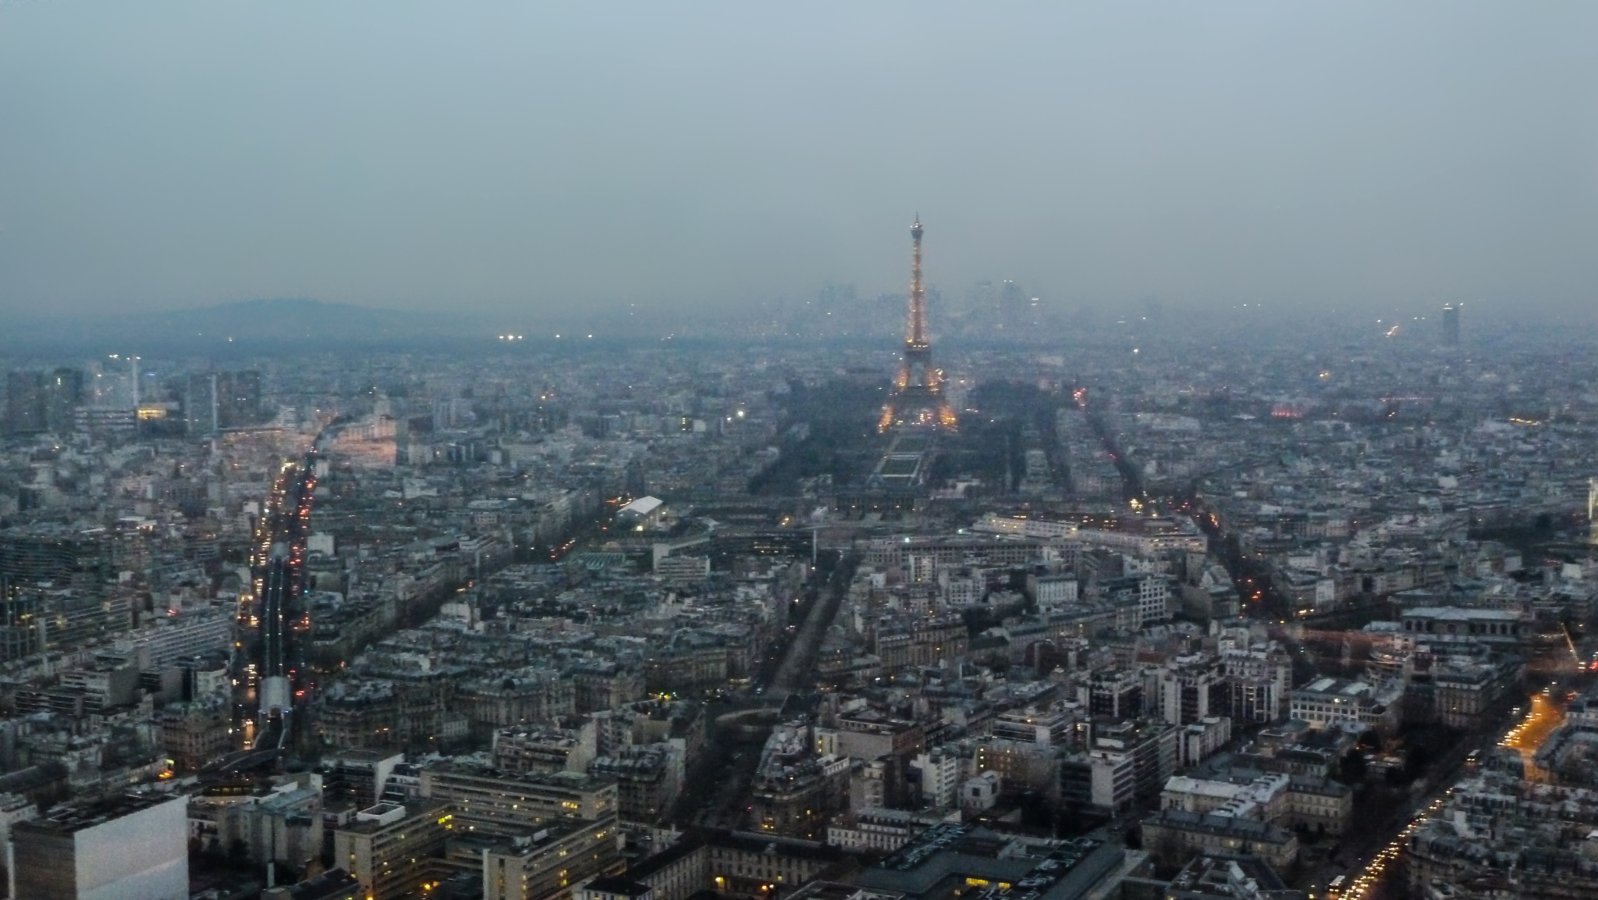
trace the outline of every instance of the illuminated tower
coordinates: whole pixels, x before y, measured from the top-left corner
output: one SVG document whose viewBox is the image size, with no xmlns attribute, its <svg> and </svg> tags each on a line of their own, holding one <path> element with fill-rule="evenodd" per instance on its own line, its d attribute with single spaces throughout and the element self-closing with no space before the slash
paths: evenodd
<svg viewBox="0 0 1598 900">
<path fill-rule="evenodd" d="M 908 302 L 904 348 L 894 380 L 892 393 L 879 419 L 879 431 L 902 427 L 920 427 L 954 429 L 958 423 L 942 392 L 942 373 L 932 365 L 930 345 L 926 325 L 925 295 L 922 276 L 922 239 L 924 230 L 917 216 L 910 229 L 913 243 L 912 276 Z"/>
<path fill-rule="evenodd" d="M 1462 305 L 1451 304 L 1444 305 L 1442 311 L 1443 342 L 1445 346 L 1452 347 L 1460 346 L 1460 315 Z"/>
</svg>

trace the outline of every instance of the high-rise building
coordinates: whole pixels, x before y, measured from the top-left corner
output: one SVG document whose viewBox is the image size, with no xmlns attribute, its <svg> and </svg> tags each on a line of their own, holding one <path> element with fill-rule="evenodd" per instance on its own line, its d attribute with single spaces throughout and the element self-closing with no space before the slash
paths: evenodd
<svg viewBox="0 0 1598 900">
<path fill-rule="evenodd" d="M 84 376 L 80 370 L 63 367 L 50 371 L 12 371 L 7 376 L 5 430 L 12 434 L 71 431 L 75 425 L 75 412 L 84 402 Z"/>
<path fill-rule="evenodd" d="M 185 897 L 189 895 L 187 798 L 182 795 L 158 798 L 125 797 L 94 805 L 68 808 L 41 819 L 13 824 L 9 854 L 10 896 L 35 900 L 62 900 Z"/>
<path fill-rule="evenodd" d="M 103 529 L 82 529 L 49 523 L 12 527 L 0 532 L 0 578 L 7 578 L 17 587 L 49 585 L 59 587 L 76 586 L 98 588 L 114 575 L 113 540 Z"/>
<path fill-rule="evenodd" d="M 5 424 L 7 433 L 15 435 L 44 431 L 43 390 L 43 373 L 28 371 L 12 371 L 7 376 L 6 389 Z"/>
<path fill-rule="evenodd" d="M 626 866 L 619 852 L 616 827 L 573 819 L 550 823 L 538 829 L 496 838 L 479 835 L 481 864 L 484 881 L 482 897 L 487 900 L 569 900 L 579 886 L 599 877 L 618 875 Z"/>
<path fill-rule="evenodd" d="M 911 227 L 913 246 L 912 275 L 906 319 L 904 345 L 899 366 L 894 379 L 892 392 L 879 421 L 879 430 L 886 431 L 899 428 L 915 427 L 953 430 L 957 425 L 956 415 L 943 394 L 943 375 L 932 363 L 931 346 L 926 323 L 925 294 L 922 277 L 922 240 L 924 229 L 917 216 Z"/>
<path fill-rule="evenodd" d="M 376 900 L 389 900 L 414 895 L 419 885 L 430 882 L 443 872 L 442 858 L 447 840 L 454 828 L 454 809 L 449 804 L 423 801 L 407 805 L 384 802 L 357 812 L 354 822 L 334 832 L 334 863 L 354 876 L 367 897 Z"/>
<path fill-rule="evenodd" d="M 1444 304 L 1442 313 L 1443 345 L 1450 347 L 1458 347 L 1460 342 L 1460 320 L 1462 304 Z"/>
<path fill-rule="evenodd" d="M 1155 672 L 1153 680 L 1154 697 L 1153 712 L 1160 720 L 1173 725 L 1186 725 L 1199 722 L 1211 716 L 1227 712 L 1228 686 L 1219 658 L 1200 654 L 1170 660 Z"/>
<path fill-rule="evenodd" d="M 212 372 L 191 374 L 185 382 L 183 402 L 187 432 L 192 435 L 214 434 L 220 431 L 258 423 L 262 418 L 261 378 L 258 371 L 235 371 L 231 372 Z"/>
</svg>

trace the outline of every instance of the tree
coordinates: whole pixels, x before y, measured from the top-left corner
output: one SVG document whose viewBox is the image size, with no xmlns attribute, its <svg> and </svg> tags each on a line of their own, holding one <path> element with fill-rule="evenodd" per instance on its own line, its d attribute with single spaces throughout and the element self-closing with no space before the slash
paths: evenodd
<svg viewBox="0 0 1598 900">
<path fill-rule="evenodd" d="M 1412 746 L 1406 756 L 1404 769 L 1408 780 L 1413 780 L 1425 771 L 1431 760 L 1431 753 L 1425 746 L 1417 744 Z"/>
<path fill-rule="evenodd" d="M 1365 754 L 1357 746 L 1348 751 L 1342 759 L 1340 768 L 1341 780 L 1349 784 L 1353 784 L 1363 781 L 1369 772 L 1369 766 Z"/>
</svg>

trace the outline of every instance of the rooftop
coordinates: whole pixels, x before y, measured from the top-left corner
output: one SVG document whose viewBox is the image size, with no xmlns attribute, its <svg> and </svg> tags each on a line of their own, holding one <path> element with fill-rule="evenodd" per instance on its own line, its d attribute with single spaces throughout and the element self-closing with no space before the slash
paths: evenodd
<svg viewBox="0 0 1598 900">
<path fill-rule="evenodd" d="M 74 834 L 129 815 L 169 803 L 187 803 L 187 797 L 169 796 L 158 796 L 125 795 L 116 798 L 83 806 L 75 806 L 57 810 L 46 817 L 17 823 L 12 826 L 14 831 L 19 829 L 64 835 Z"/>
</svg>

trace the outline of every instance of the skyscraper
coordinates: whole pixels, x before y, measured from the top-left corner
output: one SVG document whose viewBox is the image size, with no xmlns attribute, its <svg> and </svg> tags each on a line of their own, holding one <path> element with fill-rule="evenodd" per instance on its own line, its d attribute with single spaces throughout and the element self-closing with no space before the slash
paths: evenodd
<svg viewBox="0 0 1598 900">
<path fill-rule="evenodd" d="M 5 426 L 8 433 L 21 434 L 48 432 L 64 433 L 73 430 L 75 409 L 83 405 L 85 397 L 83 372 L 77 369 L 63 367 L 50 371 L 12 371 L 7 378 Z"/>
<path fill-rule="evenodd" d="M 48 817 L 13 824 L 11 834 L 10 890 L 13 897 L 47 898 L 116 897 L 186 897 L 189 891 L 189 875 L 186 820 L 187 798 L 180 795 L 135 797 L 130 796 L 53 810 Z"/>
<path fill-rule="evenodd" d="M 191 374 L 186 380 L 183 401 L 187 431 L 192 435 L 214 434 L 222 430 L 256 424 L 262 419 L 261 382 L 260 373 L 256 371 L 229 371 Z"/>
<path fill-rule="evenodd" d="M 1450 347 L 1458 347 L 1460 342 L 1460 317 L 1462 305 L 1450 303 L 1443 306 L 1442 313 L 1443 345 Z"/>
</svg>

